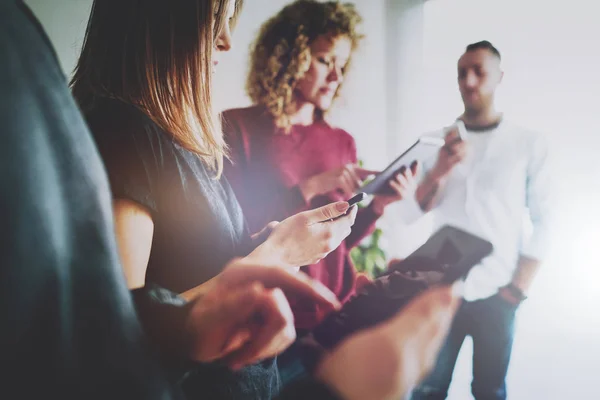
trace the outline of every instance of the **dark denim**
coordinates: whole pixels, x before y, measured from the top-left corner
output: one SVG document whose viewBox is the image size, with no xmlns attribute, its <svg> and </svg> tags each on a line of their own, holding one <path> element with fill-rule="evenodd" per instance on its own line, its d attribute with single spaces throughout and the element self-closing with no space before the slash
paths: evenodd
<svg viewBox="0 0 600 400">
<path fill-rule="evenodd" d="M 476 400 L 506 400 L 506 389 L 505 380 L 510 359 L 514 335 L 515 315 L 517 308 L 498 295 L 489 298 L 472 302 L 464 302 L 458 312 L 446 342 L 439 355 L 436 367 L 431 373 L 412 394 L 412 400 L 431 400 L 446 399 L 457 357 L 466 336 L 470 335 L 473 340 L 473 372 L 472 393 Z"/>
</svg>

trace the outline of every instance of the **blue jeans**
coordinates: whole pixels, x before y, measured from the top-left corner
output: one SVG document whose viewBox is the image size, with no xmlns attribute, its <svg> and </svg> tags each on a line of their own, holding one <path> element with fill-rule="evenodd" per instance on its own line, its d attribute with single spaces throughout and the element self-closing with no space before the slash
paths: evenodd
<svg viewBox="0 0 600 400">
<path fill-rule="evenodd" d="M 505 380 L 511 355 L 514 333 L 515 313 L 517 308 L 498 295 L 489 298 L 472 302 L 464 302 L 458 311 L 446 342 L 439 355 L 436 366 L 432 372 L 412 394 L 412 400 L 442 400 L 446 398 L 451 381 L 454 368 L 458 354 L 466 336 L 471 335 L 473 342 L 473 370 L 472 393 L 476 400 L 506 400 L 506 389 Z"/>
</svg>

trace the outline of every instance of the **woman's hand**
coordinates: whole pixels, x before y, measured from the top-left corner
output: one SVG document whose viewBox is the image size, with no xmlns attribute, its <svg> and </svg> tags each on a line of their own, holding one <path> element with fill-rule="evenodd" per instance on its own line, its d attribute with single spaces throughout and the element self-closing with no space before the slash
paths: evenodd
<svg viewBox="0 0 600 400">
<path fill-rule="evenodd" d="M 354 164 L 347 164 L 342 167 L 330 170 L 317 175 L 312 176 L 300 184 L 300 189 L 306 201 L 309 202 L 316 196 L 328 193 L 335 190 L 340 190 L 345 197 L 349 198 L 356 193 L 357 189 L 362 185 L 362 182 L 369 176 L 380 172 L 362 168 Z"/>
<path fill-rule="evenodd" d="M 247 258 L 255 264 L 263 265 L 290 267 L 297 267 L 314 264 L 336 249 L 345 238 L 349 235 L 356 216 L 356 207 L 349 207 L 347 202 L 337 202 L 315 209 L 299 213 L 288 218 L 274 226 L 271 233 L 264 243 L 257 247 Z"/>
<path fill-rule="evenodd" d="M 372 204 L 373 210 L 375 213 L 380 215 L 384 213 L 385 208 L 390 204 L 414 196 L 418 185 L 417 178 L 420 173 L 420 164 L 416 163 L 414 167 L 406 168 L 397 174 L 389 183 L 390 188 L 392 189 L 394 193 L 390 195 L 377 195 L 373 197 Z"/>
<path fill-rule="evenodd" d="M 189 345 L 189 354 L 192 359 L 202 362 L 222 361 L 234 369 L 272 357 L 286 349 L 296 338 L 293 315 L 284 292 L 309 299 L 328 311 L 339 309 L 340 305 L 335 295 L 319 282 L 311 279 L 306 275 L 286 269 L 252 264 L 245 259 L 238 259 L 233 261 L 216 277 L 203 295 L 190 302 L 190 311 L 187 319 L 186 334 Z"/>
<path fill-rule="evenodd" d="M 279 221 L 270 221 L 264 228 L 258 232 L 251 235 L 251 239 L 255 242 L 255 246 L 257 246 L 263 243 L 269 237 L 275 226 L 279 225 Z"/>
</svg>

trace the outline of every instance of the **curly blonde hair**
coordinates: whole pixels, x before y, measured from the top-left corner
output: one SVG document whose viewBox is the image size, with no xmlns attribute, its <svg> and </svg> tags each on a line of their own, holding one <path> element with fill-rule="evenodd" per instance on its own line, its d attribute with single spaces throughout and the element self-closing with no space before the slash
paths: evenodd
<svg viewBox="0 0 600 400">
<path fill-rule="evenodd" d="M 333 37 L 346 37 L 350 39 L 353 53 L 363 36 L 357 31 L 357 27 L 363 20 L 352 3 L 343 3 L 336 1 L 321 2 L 313 0 L 298 0 L 284 8 L 277 14 L 263 24 L 252 47 L 250 57 L 250 68 L 246 84 L 246 91 L 254 103 L 265 106 L 268 112 L 273 116 L 276 126 L 288 132 L 290 127 L 290 116 L 296 109 L 294 94 L 295 87 L 310 67 L 311 57 L 310 45 L 319 37 L 325 35 Z M 323 110 L 317 110 L 317 117 L 323 118 Z M 335 96 L 339 95 L 339 87 Z M 350 63 L 349 59 L 345 71 Z"/>
</svg>

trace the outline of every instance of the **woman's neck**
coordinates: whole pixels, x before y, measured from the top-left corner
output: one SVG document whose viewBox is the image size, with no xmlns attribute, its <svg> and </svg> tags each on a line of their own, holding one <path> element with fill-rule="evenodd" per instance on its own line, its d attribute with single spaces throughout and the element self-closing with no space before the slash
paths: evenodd
<svg viewBox="0 0 600 400">
<path fill-rule="evenodd" d="M 296 125 L 307 126 L 313 124 L 315 120 L 315 105 L 306 102 L 299 105 L 294 113 L 290 117 L 290 121 L 291 125 Z"/>
</svg>

